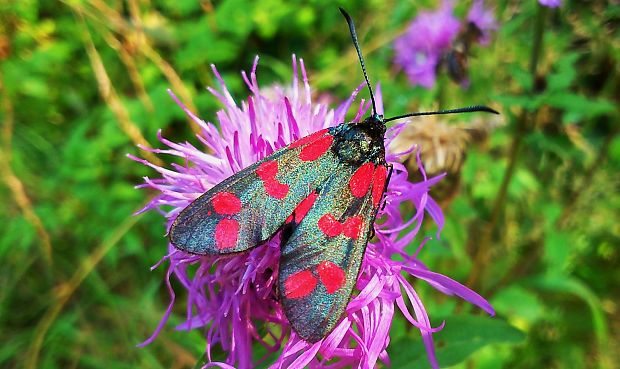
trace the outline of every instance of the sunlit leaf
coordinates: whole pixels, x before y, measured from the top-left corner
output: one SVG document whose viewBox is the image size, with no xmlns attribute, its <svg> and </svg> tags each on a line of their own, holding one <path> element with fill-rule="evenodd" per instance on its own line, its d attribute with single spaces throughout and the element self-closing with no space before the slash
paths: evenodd
<svg viewBox="0 0 620 369">
<path fill-rule="evenodd" d="M 524 334 L 507 323 L 497 318 L 466 316 L 454 316 L 446 319 L 446 326 L 442 331 L 434 335 L 437 345 L 437 355 L 440 366 L 445 367 L 457 364 L 465 360 L 474 352 L 485 346 L 494 344 L 509 343 L 513 344 L 521 342 L 524 338 Z M 430 368 L 424 349 L 419 339 L 405 338 L 391 344 L 388 350 L 392 358 L 392 365 L 397 368 L 410 369 Z"/>
</svg>

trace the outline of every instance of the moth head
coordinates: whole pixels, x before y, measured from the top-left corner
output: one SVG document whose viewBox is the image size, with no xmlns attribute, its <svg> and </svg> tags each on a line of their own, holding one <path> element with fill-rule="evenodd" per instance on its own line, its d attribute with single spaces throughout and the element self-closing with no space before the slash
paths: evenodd
<svg viewBox="0 0 620 369">
<path fill-rule="evenodd" d="M 385 124 L 384 117 L 383 115 L 375 113 L 365 119 L 361 124 L 375 126 L 383 126 L 385 130 Z"/>
</svg>

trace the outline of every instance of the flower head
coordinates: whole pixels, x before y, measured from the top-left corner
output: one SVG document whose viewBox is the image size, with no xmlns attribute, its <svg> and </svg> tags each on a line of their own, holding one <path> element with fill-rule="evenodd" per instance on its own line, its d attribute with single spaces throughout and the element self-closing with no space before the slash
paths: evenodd
<svg viewBox="0 0 620 369">
<path fill-rule="evenodd" d="M 402 67 L 410 80 L 414 84 L 418 84 L 429 89 L 434 85 L 436 69 L 441 59 L 442 53 L 448 50 L 456 37 L 461 26 L 460 22 L 453 14 L 453 2 L 445 0 L 436 12 L 421 12 L 413 21 L 403 35 L 396 39 L 394 44 L 395 52 L 395 62 Z"/>
<path fill-rule="evenodd" d="M 556 8 L 561 6 L 562 4 L 562 0 L 538 0 L 539 3 L 544 6 L 551 8 Z"/>
<path fill-rule="evenodd" d="M 474 0 L 474 1 L 468 13 L 467 17 L 467 21 L 475 25 L 480 34 L 478 40 L 481 45 L 486 45 L 489 43 L 491 31 L 497 30 L 498 26 L 493 11 L 489 9 L 484 9 L 484 0 Z"/>
<path fill-rule="evenodd" d="M 446 64 L 447 68 L 454 80 L 466 87 L 468 84 L 466 76 L 466 70 L 468 55 L 472 44 L 479 43 L 486 46 L 490 39 L 490 32 L 498 28 L 492 11 L 484 8 L 483 0 L 475 0 L 464 23 L 453 15 L 454 4 L 452 0 L 443 0 L 439 10 L 432 12 L 421 12 L 411 23 L 405 33 L 396 39 L 394 43 L 395 54 L 394 61 L 398 66 L 402 68 L 412 84 L 430 88 L 434 87 L 437 72 L 442 64 Z"/>
<path fill-rule="evenodd" d="M 162 261 L 168 261 L 167 280 L 171 301 L 164 317 L 147 344 L 153 340 L 164 326 L 175 302 L 175 295 L 169 279 L 175 278 L 188 292 L 186 321 L 176 328 L 183 330 L 200 329 L 205 332 L 207 358 L 211 361 L 211 349 L 218 344 L 227 355 L 225 362 L 211 363 L 206 366 L 250 368 L 256 364 L 252 355 L 253 346 L 262 345 L 268 353 L 258 361 L 270 361 L 272 368 L 374 367 L 378 361 L 389 363 L 386 349 L 389 342 L 389 329 L 396 309 L 400 309 L 410 323 L 419 329 L 433 367 L 437 367 L 432 336 L 440 327 L 432 327 L 422 301 L 405 276 L 424 280 L 443 293 L 458 295 L 492 314 L 493 308 L 479 295 L 447 277 L 429 270 L 418 258 L 425 241 L 421 242 L 413 256 L 405 252 L 405 247 L 413 243 L 424 219 L 430 217 L 441 229 L 444 215 L 427 192 L 441 177 L 427 178 L 422 170 L 423 181 L 411 184 L 407 179 L 407 169 L 396 159 L 409 153 L 411 148 L 403 153 L 388 153 L 386 159 L 395 166 L 386 197 L 386 206 L 378 216 L 381 220 L 375 227 L 377 240 L 368 244 L 354 294 L 341 321 L 329 335 L 314 344 L 301 340 L 291 328 L 276 297 L 275 287 L 280 246 L 280 240 L 276 238 L 248 252 L 225 258 L 191 255 L 182 252 L 169 245 L 167 254 Z M 242 75 L 252 95 L 239 104 L 234 100 L 214 66 L 213 71 L 220 85 L 220 90 L 208 89 L 225 107 L 217 113 L 218 126 L 201 120 L 177 100 L 188 115 L 201 129 L 198 139 L 206 150 L 202 150 L 189 143 L 174 143 L 159 135 L 159 139 L 168 149 L 143 149 L 183 158 L 186 165 L 172 164 L 170 168 L 163 168 L 139 158 L 132 158 L 155 169 L 161 177 L 156 179 L 145 178 L 144 186 L 160 192 L 142 211 L 159 209 L 168 220 L 168 227 L 180 211 L 201 194 L 227 177 L 298 138 L 324 128 L 342 123 L 358 92 L 359 88 L 345 102 L 335 109 L 313 101 L 304 65 L 293 58 L 293 83 L 288 87 L 259 88 L 256 78 L 257 59 L 249 76 Z M 411 219 L 403 220 L 398 206 L 405 201 L 413 204 L 417 210 Z M 369 108 L 362 100 L 357 106 L 354 121 L 359 121 Z M 389 129 L 386 135 L 386 145 L 390 144 L 403 126 L 397 126 Z M 381 89 L 377 88 L 378 113 L 382 114 Z M 298 66 L 303 77 L 302 83 L 297 79 Z M 392 260 L 395 255 L 400 255 L 400 261 Z"/>
</svg>

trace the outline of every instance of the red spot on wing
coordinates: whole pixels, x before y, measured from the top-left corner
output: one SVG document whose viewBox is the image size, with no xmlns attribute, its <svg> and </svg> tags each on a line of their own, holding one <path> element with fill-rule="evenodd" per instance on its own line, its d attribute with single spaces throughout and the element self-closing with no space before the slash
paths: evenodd
<svg viewBox="0 0 620 369">
<path fill-rule="evenodd" d="M 324 129 L 313 133 L 294 142 L 289 145 L 289 149 L 293 149 L 307 144 L 316 140 L 323 136 L 324 136 L 328 129 Z"/>
<path fill-rule="evenodd" d="M 363 219 L 359 216 L 352 216 L 345 221 L 343 225 L 343 234 L 349 238 L 358 239 L 360 234 L 361 228 L 363 223 Z"/>
<path fill-rule="evenodd" d="M 313 161 L 317 159 L 327 152 L 332 144 L 334 139 L 332 135 L 328 135 L 314 141 L 306 146 L 301 150 L 299 154 L 299 158 L 303 161 Z"/>
<path fill-rule="evenodd" d="M 372 195 L 373 204 L 376 208 L 380 202 L 385 188 L 385 184 L 387 176 L 387 169 L 384 165 L 379 165 L 376 169 L 373 176 Z"/>
<path fill-rule="evenodd" d="M 370 184 L 372 180 L 374 168 L 374 163 L 368 162 L 359 167 L 352 176 L 349 182 L 349 186 L 351 191 L 354 196 L 359 198 L 365 196 L 368 191 Z"/>
<path fill-rule="evenodd" d="M 339 235 L 342 233 L 346 237 L 355 239 L 359 238 L 363 222 L 363 218 L 359 216 L 353 216 L 345 220 L 344 224 L 340 222 L 331 214 L 325 214 L 319 219 L 318 224 L 319 229 L 328 237 L 334 237 Z"/>
<path fill-rule="evenodd" d="M 215 235 L 216 245 L 220 250 L 225 249 L 231 248 L 236 246 L 238 237 L 239 229 L 239 224 L 237 220 L 233 219 L 222 219 L 217 225 L 215 231 Z"/>
<path fill-rule="evenodd" d="M 256 173 L 258 177 L 262 180 L 265 190 L 269 196 L 279 199 L 284 199 L 288 193 L 289 189 L 289 186 L 278 181 L 275 177 L 278 172 L 278 162 L 274 160 L 272 161 L 267 161 L 263 163 L 256 169 Z"/>
<path fill-rule="evenodd" d="M 274 179 L 264 181 L 264 187 L 269 196 L 279 199 L 284 199 L 288 193 L 289 189 L 289 186 L 278 181 Z"/>
<path fill-rule="evenodd" d="M 239 198 L 235 194 L 228 192 L 218 192 L 212 199 L 212 203 L 216 212 L 221 215 L 230 215 L 238 213 L 241 209 L 241 202 Z"/>
<path fill-rule="evenodd" d="M 287 298 L 295 299 L 304 297 L 310 294 L 315 288 L 318 282 L 316 278 L 310 270 L 304 270 L 293 274 L 288 277 L 284 283 L 284 293 Z"/>
<path fill-rule="evenodd" d="M 306 197 L 296 208 L 294 211 L 295 219 L 295 223 L 300 223 L 314 204 L 319 195 L 315 191 Z"/>
<path fill-rule="evenodd" d="M 325 286 L 329 294 L 332 294 L 341 288 L 345 283 L 345 272 L 337 265 L 329 261 L 324 261 L 318 265 L 317 270 L 319 277 L 321 281 Z"/>
<path fill-rule="evenodd" d="M 260 164 L 256 171 L 257 176 L 263 180 L 267 180 L 275 177 L 278 171 L 278 162 L 274 160 L 275 161 L 267 161 Z"/>
<path fill-rule="evenodd" d="M 326 235 L 330 237 L 334 237 L 339 235 L 342 231 L 342 224 L 331 214 L 325 214 L 319 219 L 318 224 L 319 229 Z"/>
</svg>

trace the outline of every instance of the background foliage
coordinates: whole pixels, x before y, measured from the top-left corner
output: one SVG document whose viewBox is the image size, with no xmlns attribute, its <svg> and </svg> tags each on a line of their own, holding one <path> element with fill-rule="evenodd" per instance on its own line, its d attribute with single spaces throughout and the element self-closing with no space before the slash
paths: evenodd
<svg viewBox="0 0 620 369">
<path fill-rule="evenodd" d="M 216 1 L 125 0 L 24 1 L 0 3 L 0 98 L 2 146 L 0 164 L 3 231 L 0 236 L 0 366 L 34 368 L 188 368 L 199 360 L 205 341 L 198 332 L 176 332 L 173 319 L 154 344 L 140 350 L 134 346 L 150 335 L 167 306 L 163 270 L 148 270 L 165 253 L 163 219 L 155 213 L 132 217 L 150 195 L 132 187 L 151 171 L 125 158 L 127 152 L 158 160 L 138 151 L 136 144 L 155 145 L 158 128 L 174 140 L 192 140 L 191 125 L 165 92 L 170 87 L 204 119 L 212 121 L 218 104 L 203 88 L 215 84 L 208 64 L 215 63 L 239 100 L 247 95 L 238 71 L 249 69 L 254 55 L 260 53 L 259 80 L 262 84 L 290 82 L 290 53 L 304 57 L 313 87 L 343 100 L 362 79 L 347 30 L 334 4 L 326 0 L 304 2 L 220 0 Z M 620 359 L 619 264 L 620 216 L 620 143 L 619 132 L 620 66 L 620 8 L 613 0 L 568 1 L 559 9 L 541 8 L 536 1 L 500 1 L 493 5 L 500 25 L 488 48 L 477 48 L 469 60 L 470 89 L 464 90 L 442 75 L 433 90 L 414 88 L 392 64 L 392 42 L 420 9 L 436 7 L 433 1 L 339 1 L 357 21 L 372 80 L 382 81 L 386 110 L 392 114 L 424 109 L 486 103 L 502 111 L 503 126 L 493 131 L 485 145 L 468 145 L 458 195 L 445 205 L 447 224 L 440 240 L 428 244 L 423 258 L 432 268 L 475 288 L 493 302 L 499 316 L 490 319 L 420 284 L 421 294 L 436 324 L 445 318 L 448 326 L 437 336 L 441 364 L 461 368 L 613 368 Z M 428 365 L 418 335 L 400 316 L 394 323 L 391 351 L 394 367 L 423 368 Z M 464 14 L 470 2 L 457 3 L 456 14 Z"/>
</svg>

